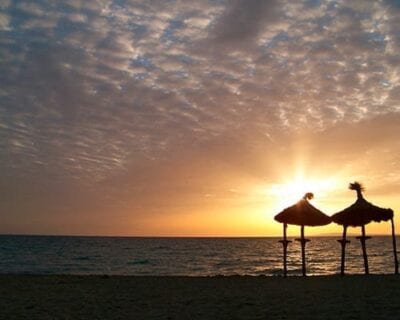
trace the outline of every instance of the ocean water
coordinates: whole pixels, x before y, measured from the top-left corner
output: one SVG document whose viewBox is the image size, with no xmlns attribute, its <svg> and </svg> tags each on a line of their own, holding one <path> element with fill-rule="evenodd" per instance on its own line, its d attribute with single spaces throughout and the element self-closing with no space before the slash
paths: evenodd
<svg viewBox="0 0 400 320">
<path fill-rule="evenodd" d="M 59 274 L 97 274 L 120 275 L 174 275 L 197 276 L 228 275 L 280 275 L 282 271 L 282 247 L 277 238 L 152 238 L 96 237 L 32 236 L 0 236 L 0 273 Z M 340 244 L 336 241 L 337 237 L 311 237 L 306 249 L 307 275 L 330 275 L 340 273 Z M 393 273 L 394 267 L 391 237 L 376 236 L 367 241 L 370 272 L 378 274 Z M 356 238 L 348 237 L 351 241 L 346 250 L 346 273 L 351 274 L 362 274 L 364 270 L 360 243 Z M 290 275 L 301 275 L 300 243 L 293 241 L 288 248 L 288 269 Z"/>
</svg>

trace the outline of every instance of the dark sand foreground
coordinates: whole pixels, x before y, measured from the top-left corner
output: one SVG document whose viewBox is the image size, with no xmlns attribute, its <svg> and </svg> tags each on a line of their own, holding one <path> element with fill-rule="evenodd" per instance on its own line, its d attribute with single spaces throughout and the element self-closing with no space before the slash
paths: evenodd
<svg viewBox="0 0 400 320">
<path fill-rule="evenodd" d="M 146 277 L 56 276 L 0 275 L 0 319 L 166 319 L 356 319 L 400 319 L 400 277 L 388 275 L 383 276 L 347 276 L 343 278 L 338 276 L 318 277 L 290 277 L 286 279 L 278 277 Z"/>
</svg>

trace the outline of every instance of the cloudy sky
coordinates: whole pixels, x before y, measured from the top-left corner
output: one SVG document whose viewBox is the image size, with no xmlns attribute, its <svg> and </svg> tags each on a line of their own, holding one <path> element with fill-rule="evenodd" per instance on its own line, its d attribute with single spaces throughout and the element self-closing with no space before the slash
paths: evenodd
<svg viewBox="0 0 400 320">
<path fill-rule="evenodd" d="M 349 182 L 359 180 L 366 185 L 365 198 L 378 205 L 400 211 L 400 1 L 339 1 L 323 0 L 293 1 L 233 0 L 50 0 L 22 1 L 0 0 L 0 233 L 138 235 L 279 235 L 281 226 L 273 221 L 273 216 L 307 191 L 315 192 L 314 204 L 329 215 L 351 204 L 356 194 L 346 189 Z M 370 233 L 387 233 L 390 227 L 385 223 L 366 227 Z M 334 225 L 313 231 L 319 233 L 340 231 Z"/>
</svg>

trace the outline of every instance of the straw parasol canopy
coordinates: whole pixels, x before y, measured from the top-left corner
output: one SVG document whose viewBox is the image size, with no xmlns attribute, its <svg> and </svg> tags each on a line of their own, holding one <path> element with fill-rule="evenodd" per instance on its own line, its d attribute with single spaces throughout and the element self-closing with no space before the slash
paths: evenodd
<svg viewBox="0 0 400 320">
<path fill-rule="evenodd" d="M 364 260 L 365 272 L 367 275 L 369 272 L 365 241 L 370 238 L 365 235 L 365 225 L 373 221 L 376 222 L 387 221 L 392 220 L 392 229 L 396 274 L 398 270 L 397 254 L 395 248 L 395 242 L 393 218 L 394 214 L 392 209 L 383 208 L 376 206 L 365 200 L 362 193 L 365 189 L 360 182 L 349 183 L 349 189 L 357 192 L 357 200 L 349 207 L 335 214 L 331 217 L 332 221 L 343 226 L 343 235 L 342 240 L 338 240 L 342 246 L 342 251 L 341 274 L 344 275 L 345 245 L 350 242 L 346 238 L 346 230 L 348 226 L 355 227 L 361 227 L 362 235 L 356 238 L 360 240 L 362 247 Z"/>
<path fill-rule="evenodd" d="M 295 204 L 285 209 L 281 212 L 275 216 L 275 220 L 281 223 L 284 223 L 302 226 L 321 226 L 329 224 L 331 221 L 330 217 L 326 215 L 321 211 L 309 203 L 308 200 L 310 200 L 314 197 L 313 193 L 306 193 L 302 199 Z"/>
<path fill-rule="evenodd" d="M 367 224 L 372 221 L 379 222 L 384 221 L 388 221 L 393 218 L 393 210 L 391 209 L 381 208 L 372 204 L 364 199 L 362 193 L 365 189 L 359 182 L 349 183 L 349 189 L 357 192 L 357 201 L 347 208 L 337 213 L 332 216 L 332 221 L 338 224 L 348 226 L 355 227 L 359 227 Z"/>
<path fill-rule="evenodd" d="M 310 204 L 308 201 L 314 197 L 313 193 L 306 193 L 302 199 L 295 204 L 285 209 L 274 217 L 275 220 L 283 224 L 283 240 L 279 241 L 283 244 L 284 277 L 287 274 L 286 259 L 288 242 L 289 244 L 291 242 L 286 239 L 286 232 L 287 224 L 297 225 L 301 226 L 301 238 L 296 240 L 301 242 L 302 258 L 302 272 L 304 277 L 306 275 L 305 252 L 305 246 L 309 239 L 305 239 L 304 234 L 304 226 L 320 226 L 329 224 L 331 221 L 330 217 L 326 215 L 321 211 Z"/>
</svg>

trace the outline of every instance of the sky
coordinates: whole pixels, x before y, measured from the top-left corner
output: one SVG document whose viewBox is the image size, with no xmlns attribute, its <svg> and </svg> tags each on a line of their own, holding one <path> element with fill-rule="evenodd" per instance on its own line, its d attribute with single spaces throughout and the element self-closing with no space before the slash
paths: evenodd
<svg viewBox="0 0 400 320">
<path fill-rule="evenodd" d="M 280 236 L 282 226 L 272 219 L 275 215 L 310 191 L 316 195 L 311 204 L 330 215 L 352 204 L 357 196 L 347 188 L 349 182 L 360 181 L 366 186 L 365 197 L 374 204 L 400 211 L 400 1 L 333 1 L 329 0 L 285 1 L 247 0 L 48 0 L 22 1 L 0 0 L 0 233 L 141 236 Z M 307 228 L 307 234 L 329 234 L 342 231 L 339 226 Z M 389 234 L 389 223 L 367 225 L 367 233 Z M 298 227 L 291 226 L 288 234 L 298 234 Z M 400 231 L 400 221 L 397 217 L 396 227 Z"/>
</svg>

